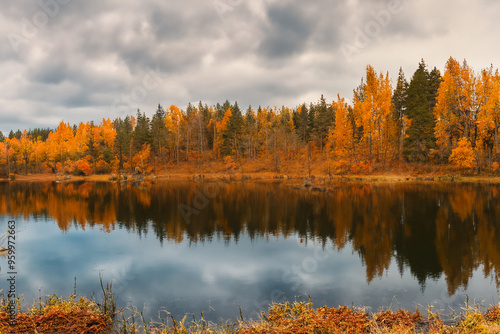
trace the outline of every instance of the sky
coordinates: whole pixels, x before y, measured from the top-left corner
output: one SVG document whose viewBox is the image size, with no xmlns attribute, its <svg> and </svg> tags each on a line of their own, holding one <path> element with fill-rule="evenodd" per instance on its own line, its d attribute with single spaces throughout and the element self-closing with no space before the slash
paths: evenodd
<svg viewBox="0 0 500 334">
<path fill-rule="evenodd" d="M 7 135 L 11 129 L 54 128 L 62 121 L 72 124 L 135 115 L 138 109 L 151 117 L 159 103 L 166 108 L 173 104 L 185 109 L 189 102 L 212 104 L 237 101 L 241 109 L 283 105 L 293 108 L 302 103 L 318 102 L 322 93 L 329 103 L 339 94 L 350 102 L 353 89 L 358 86 L 369 63 L 380 73 L 389 72 L 394 88 L 400 66 L 409 80 L 422 58 L 431 70 L 435 65 L 442 73 L 447 59 L 451 56 L 460 61 L 466 60 L 476 72 L 491 65 L 497 68 L 500 48 L 498 41 L 500 2 L 493 0 L 466 1 L 462 0 L 327 0 L 146 0 L 140 1 L 120 0 L 84 1 L 71 0 L 0 1 L 0 131 Z"/>
</svg>

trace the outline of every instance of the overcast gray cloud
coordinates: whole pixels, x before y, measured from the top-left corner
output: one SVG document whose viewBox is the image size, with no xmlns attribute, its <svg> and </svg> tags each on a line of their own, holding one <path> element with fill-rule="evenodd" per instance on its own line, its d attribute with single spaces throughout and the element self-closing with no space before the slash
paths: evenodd
<svg viewBox="0 0 500 334">
<path fill-rule="evenodd" d="M 145 0 L 140 2 L 127 0 L 80 1 L 76 0 L 33 0 L 29 1 L 3 1 L 0 5 L 0 30 L 2 34 L 0 56 L 0 131 L 39 127 L 55 128 L 61 120 L 72 123 L 133 115 L 138 107 L 150 116 L 158 104 L 185 107 L 187 103 L 201 100 L 211 105 L 225 100 L 236 101 L 242 106 L 295 106 L 303 102 L 316 102 L 323 93 L 329 102 L 339 93 L 348 99 L 352 98 L 352 90 L 359 84 L 367 64 L 372 64 L 379 73 L 388 71 L 394 80 L 401 65 L 409 79 L 421 58 L 442 70 L 448 57 L 452 56 L 459 60 L 465 59 L 477 71 L 492 64 L 498 66 L 497 55 L 500 48 L 496 42 L 500 4 L 492 0 L 467 1 L 463 0 L 430 1 L 388 0 L 299 1 L 293 0 Z"/>
</svg>

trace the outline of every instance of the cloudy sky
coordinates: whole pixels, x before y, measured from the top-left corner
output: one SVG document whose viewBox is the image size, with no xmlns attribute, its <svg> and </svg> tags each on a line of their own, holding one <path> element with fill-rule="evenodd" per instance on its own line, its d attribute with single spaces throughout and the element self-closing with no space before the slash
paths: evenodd
<svg viewBox="0 0 500 334">
<path fill-rule="evenodd" d="M 200 100 L 210 105 L 229 100 L 243 106 L 295 106 L 303 102 L 316 102 L 323 93 L 329 103 L 337 94 L 350 99 L 354 88 L 359 84 L 367 64 L 372 64 L 378 72 L 389 72 L 394 82 L 400 65 L 409 79 L 422 57 L 429 66 L 443 70 L 446 60 L 451 56 L 461 61 L 465 59 L 477 71 L 492 64 L 497 68 L 500 48 L 498 41 L 500 2 L 493 0 L 466 1 L 462 0 L 337 0 L 145 0 L 141 1 L 121 0 L 83 1 L 73 0 L 43 0 L 0 1 L 0 130 L 6 134 L 12 129 L 42 127 L 54 128 L 62 120 L 73 123 L 134 115 L 138 107 L 151 116 L 159 102 L 166 107 L 172 104 L 182 107 Z"/>
</svg>

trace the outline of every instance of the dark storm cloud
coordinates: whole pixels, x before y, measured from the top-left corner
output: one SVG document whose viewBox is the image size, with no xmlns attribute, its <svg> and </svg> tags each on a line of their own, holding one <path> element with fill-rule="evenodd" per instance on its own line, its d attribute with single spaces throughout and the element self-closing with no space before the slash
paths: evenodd
<svg viewBox="0 0 500 334">
<path fill-rule="evenodd" d="M 71 74 L 65 64 L 59 61 L 45 63 L 44 66 L 38 66 L 32 69 L 29 74 L 32 81 L 40 83 L 53 84 L 58 84 L 70 77 Z"/>
<path fill-rule="evenodd" d="M 151 114 L 159 101 L 163 105 L 175 104 L 183 108 L 188 102 L 204 101 L 210 104 L 236 99 L 242 107 L 283 105 L 294 107 L 299 103 L 317 101 L 322 92 L 330 101 L 339 93 L 348 99 L 363 75 L 365 66 L 370 63 L 380 72 L 390 71 L 391 78 L 396 77 L 399 66 L 403 66 L 409 79 L 422 56 L 430 66 L 442 67 L 450 55 L 467 60 L 477 70 L 495 61 L 492 57 L 497 47 L 492 41 L 496 39 L 498 5 L 495 1 L 481 0 L 472 4 L 464 0 L 438 2 L 400 0 L 401 10 L 387 18 L 383 15 L 397 0 L 294 1 L 274 0 L 169 0 L 122 1 L 33 0 L 21 2 L 6 1 L 0 2 L 0 30 L 2 34 L 0 53 L 0 130 L 6 133 L 12 128 L 55 127 L 61 119 L 71 123 L 109 118 L 122 117 L 138 108 Z M 366 33 L 368 28 L 373 33 L 359 46 L 359 32 Z M 345 54 L 345 46 L 356 46 L 353 54 Z"/>
<path fill-rule="evenodd" d="M 259 50 L 264 56 L 273 57 L 290 57 L 304 49 L 307 45 L 308 38 L 314 29 L 312 22 L 308 22 L 301 14 L 296 7 L 289 4 L 281 5 L 271 5 L 268 10 L 268 26 L 265 31 L 265 36 L 260 46 Z"/>
</svg>

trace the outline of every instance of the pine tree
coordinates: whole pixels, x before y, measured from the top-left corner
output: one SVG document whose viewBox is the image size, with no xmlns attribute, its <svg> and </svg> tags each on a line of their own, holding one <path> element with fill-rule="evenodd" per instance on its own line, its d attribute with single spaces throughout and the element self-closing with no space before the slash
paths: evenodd
<svg viewBox="0 0 500 334">
<path fill-rule="evenodd" d="M 334 113 L 332 105 L 327 105 L 323 95 L 322 94 L 320 100 L 316 107 L 316 120 L 315 122 L 316 126 L 315 130 L 317 141 L 317 145 L 322 149 L 324 143 L 325 143 L 328 136 L 329 129 L 334 125 Z"/>
<path fill-rule="evenodd" d="M 15 139 L 20 139 L 22 134 L 22 133 L 19 129 L 15 132 L 11 130 L 9 133 L 9 134 L 8 138 L 10 139 L 17 138 Z"/>
<path fill-rule="evenodd" d="M 315 132 L 316 126 L 316 108 L 314 104 L 310 102 L 308 113 L 306 133 L 306 142 L 316 141 L 316 130 Z"/>
<path fill-rule="evenodd" d="M 232 115 L 231 108 L 228 108 L 221 121 L 216 123 L 217 125 L 217 138 L 216 142 L 217 150 L 217 156 L 222 157 L 228 156 L 231 154 L 232 138 L 229 126 L 231 122 Z"/>
<path fill-rule="evenodd" d="M 32 130 L 28 130 L 28 136 L 31 136 L 31 138 L 36 138 L 40 137 L 41 140 L 44 141 L 48 138 L 48 134 L 52 131 L 51 130 L 50 128 L 41 129 L 43 128 L 36 128 Z M 76 134 L 76 131 L 75 132 Z"/>
<path fill-rule="evenodd" d="M 137 122 L 136 126 L 134 130 L 133 138 L 134 148 L 136 152 L 141 151 L 144 144 L 151 144 L 152 138 L 150 126 L 150 121 L 148 117 L 146 117 L 145 113 L 141 113 L 139 109 L 137 112 Z"/>
<path fill-rule="evenodd" d="M 257 127 L 257 118 L 255 113 L 251 106 L 249 106 L 246 112 L 244 121 L 245 123 L 244 128 L 245 126 L 245 134 L 246 138 L 247 146 L 246 150 L 249 157 L 256 157 L 256 149 Z"/>
<path fill-rule="evenodd" d="M 403 71 L 400 67 L 396 88 L 394 91 L 392 99 L 393 105 L 393 116 L 392 116 L 395 121 L 396 127 L 399 134 L 398 142 L 399 146 L 398 153 L 398 157 L 401 159 L 403 156 L 403 145 L 404 139 L 406 135 L 407 123 L 407 119 L 406 117 L 407 109 L 408 84 Z"/>
<path fill-rule="evenodd" d="M 407 137 L 404 142 L 404 155 L 408 161 L 417 162 L 423 162 L 428 161 L 430 150 L 435 148 L 433 106 L 435 103 L 434 96 L 435 92 L 431 84 L 435 85 L 435 78 L 436 72 L 434 72 L 431 83 L 431 76 L 427 70 L 425 62 L 422 59 L 418 67 L 413 76 L 408 88 L 407 105 L 407 114 L 409 121 L 409 126 L 407 132 Z"/>
<path fill-rule="evenodd" d="M 304 102 L 303 104 L 299 106 L 293 115 L 293 120 L 296 127 L 296 131 L 299 139 L 304 143 L 308 142 L 307 141 L 308 125 L 308 110 L 307 106 Z"/>
<path fill-rule="evenodd" d="M 120 118 L 114 120 L 114 126 L 117 131 L 116 138 L 114 145 L 114 152 L 118 159 L 119 163 L 118 169 L 124 169 L 124 165 L 127 161 L 127 160 L 131 161 L 130 150 L 131 146 L 132 134 L 132 125 L 130 121 L 130 117 L 128 116 L 123 120 Z"/>
<path fill-rule="evenodd" d="M 230 151 L 229 152 L 239 157 L 240 148 L 241 142 L 241 135 L 243 128 L 244 122 L 242 114 L 237 102 L 231 107 L 231 115 L 228 126 L 228 132 L 227 137 L 228 142 L 224 145 L 230 147 Z"/>
<path fill-rule="evenodd" d="M 167 144 L 167 134 L 168 132 L 165 123 L 166 112 L 159 103 L 156 111 L 152 118 L 151 124 L 152 144 L 152 152 L 155 157 L 159 157 L 161 162 L 164 163 L 165 154 L 164 154 Z"/>
<path fill-rule="evenodd" d="M 432 111 L 435 107 L 437 102 L 438 90 L 442 80 L 441 74 L 439 70 L 435 67 L 434 67 L 432 71 L 429 73 L 428 79 L 429 85 L 428 84 L 429 90 L 429 104 Z"/>
</svg>

